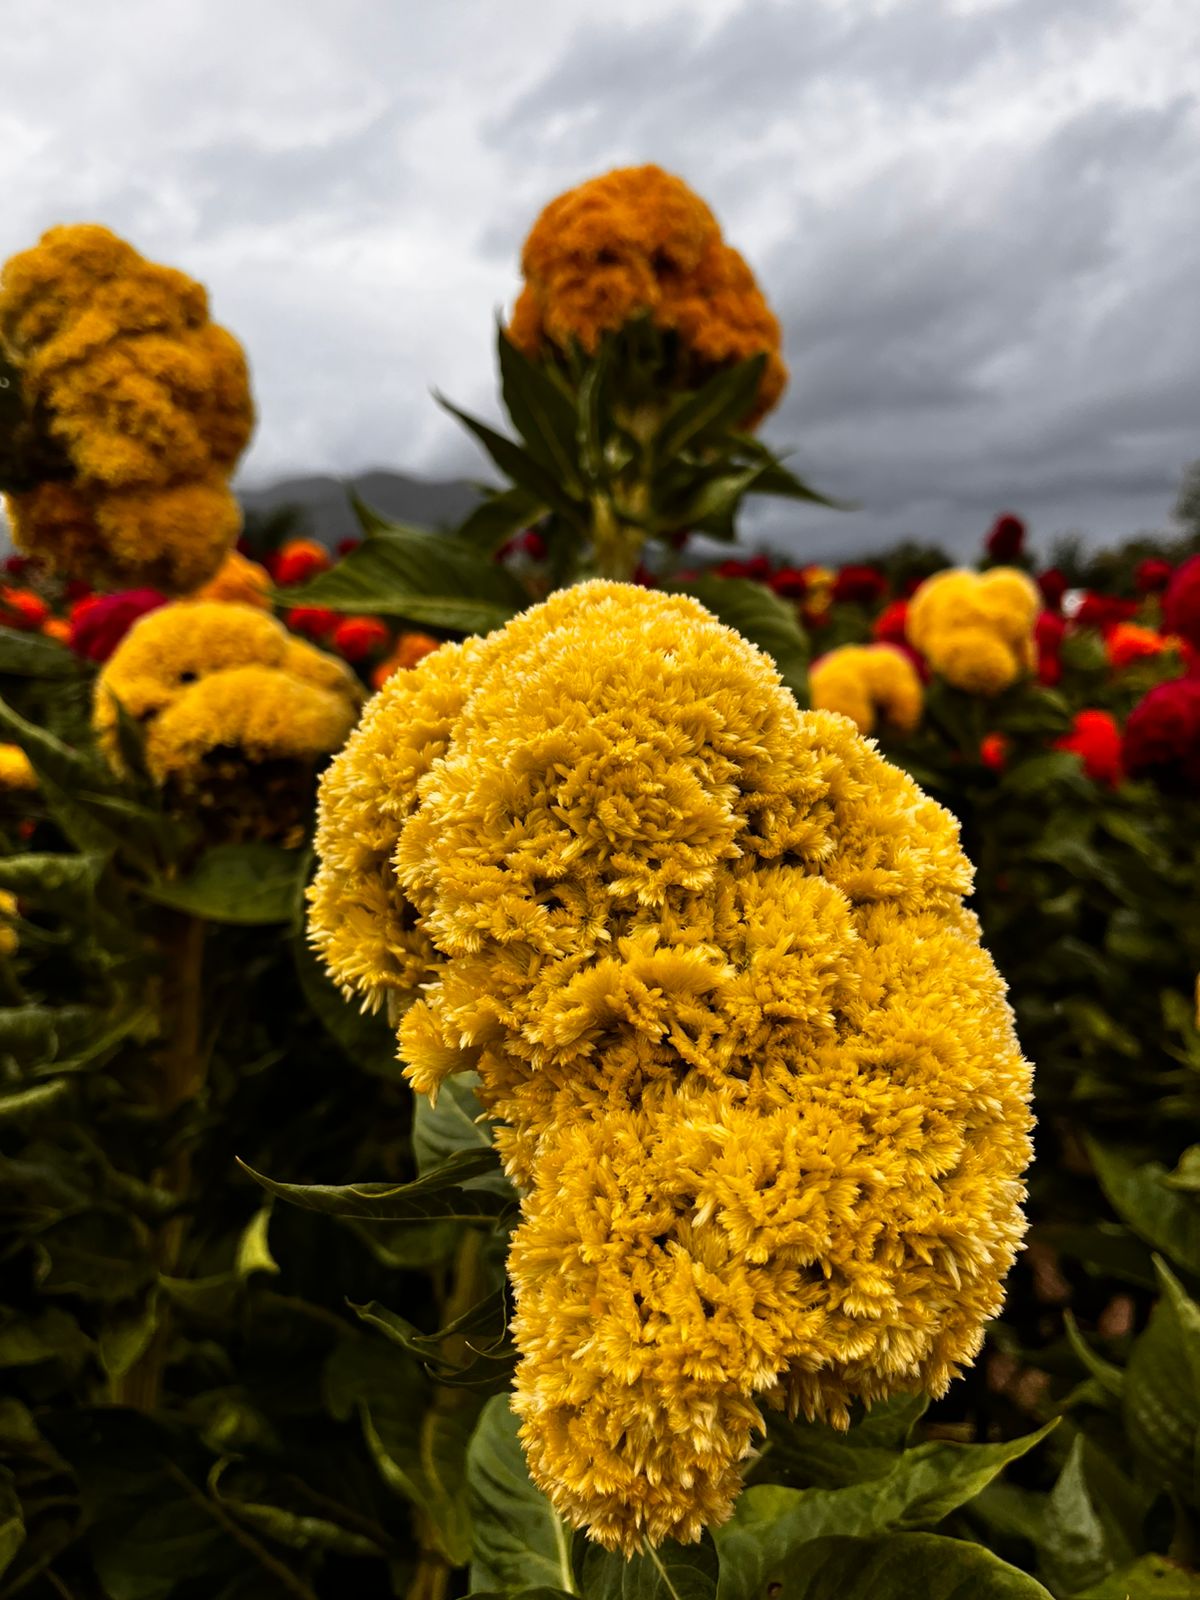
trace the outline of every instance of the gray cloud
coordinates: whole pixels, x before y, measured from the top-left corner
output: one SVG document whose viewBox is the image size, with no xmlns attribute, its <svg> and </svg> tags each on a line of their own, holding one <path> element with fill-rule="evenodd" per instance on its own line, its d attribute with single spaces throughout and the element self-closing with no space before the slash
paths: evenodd
<svg viewBox="0 0 1200 1600">
<path fill-rule="evenodd" d="M 1187 71 L 1200 43 L 1194 0 L 692 0 L 665 9 L 619 0 L 605 6 L 464 0 L 437 7 L 314 0 L 123 0 L 118 28 L 110 8 L 29 8 L 6 24 L 5 94 L 0 100 L 1 254 L 23 247 L 51 222 L 95 217 L 208 282 L 216 312 L 250 349 L 262 421 L 244 480 L 387 465 L 413 472 L 483 475 L 477 451 L 429 399 L 433 386 L 495 418 L 492 313 L 514 298 L 520 241 L 546 199 L 605 166 L 653 159 L 690 179 L 752 262 L 783 323 L 793 383 L 767 433 L 813 481 L 863 503 L 853 517 L 775 505 L 755 515 L 754 527 L 816 556 L 872 547 L 909 532 L 968 550 L 998 509 L 1015 508 L 1044 535 L 1079 526 L 1103 537 L 1164 523 L 1183 464 L 1200 453 L 1200 243 L 1189 198 L 1200 190 L 1200 110 Z"/>
</svg>

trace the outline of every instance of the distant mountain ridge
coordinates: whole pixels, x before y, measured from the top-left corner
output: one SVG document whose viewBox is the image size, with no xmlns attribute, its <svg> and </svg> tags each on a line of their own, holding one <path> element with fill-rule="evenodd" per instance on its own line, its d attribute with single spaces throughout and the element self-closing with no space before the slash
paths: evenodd
<svg viewBox="0 0 1200 1600">
<path fill-rule="evenodd" d="M 262 488 L 238 490 L 239 499 L 247 513 L 265 514 L 292 506 L 304 514 L 307 534 L 332 548 L 342 539 L 361 533 L 348 498 L 351 489 L 370 507 L 391 519 L 433 529 L 456 526 L 479 499 L 479 490 L 464 480 L 428 480 L 380 469 L 340 478 L 325 476 L 288 478 Z"/>
</svg>

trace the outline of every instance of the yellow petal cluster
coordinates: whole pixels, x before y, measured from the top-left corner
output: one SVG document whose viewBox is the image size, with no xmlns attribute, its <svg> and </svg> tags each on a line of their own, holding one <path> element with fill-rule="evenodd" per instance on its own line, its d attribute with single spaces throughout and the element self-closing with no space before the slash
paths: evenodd
<svg viewBox="0 0 1200 1600">
<path fill-rule="evenodd" d="M 236 549 L 229 552 L 215 575 L 189 598 L 197 600 L 208 600 L 242 604 L 263 610 L 272 609 L 270 576 L 262 565 L 247 558 Z"/>
<path fill-rule="evenodd" d="M 932 670 L 952 685 L 973 694 L 994 695 L 1007 688 L 1036 665 L 1034 627 L 1041 599 L 1032 578 L 1018 569 L 998 567 L 980 574 L 964 569 L 947 569 L 926 580 L 911 597 L 905 629 L 909 642 L 924 654 Z"/>
<path fill-rule="evenodd" d="M 9 891 L 0 889 L 0 958 L 7 958 L 15 954 L 20 945 L 17 931 L 13 924 L 18 915 L 18 903 L 16 897 Z"/>
<path fill-rule="evenodd" d="M 10 743 L 0 744 L 0 792 L 31 790 L 38 787 L 38 779 L 26 753 L 20 746 Z"/>
<path fill-rule="evenodd" d="M 1030 1155 L 1029 1080 L 999 978 L 961 901 L 972 880 L 953 819 L 836 714 L 800 711 L 767 658 L 688 598 L 597 580 L 557 594 L 486 639 L 448 646 L 385 685 L 322 781 L 310 934 L 338 981 L 399 1018 L 400 1053 L 413 1086 L 432 1097 L 450 1072 L 474 1068 L 523 1212 L 509 1252 L 519 1362 L 514 1399 L 531 1473 L 566 1519 L 625 1552 L 669 1538 L 688 1541 L 729 1514 L 766 1405 L 846 1424 L 851 1403 L 919 1389 L 938 1395 L 978 1347 L 1023 1231 L 1021 1175 Z"/>
<path fill-rule="evenodd" d="M 743 257 L 724 241 L 718 223 L 707 205 L 679 178 L 649 165 L 612 171 L 569 190 L 545 207 L 525 242 L 522 259 L 525 284 L 513 314 L 509 335 L 527 354 L 536 355 L 546 343 L 565 349 L 576 339 L 590 353 L 601 336 L 646 313 L 660 329 L 678 334 L 685 360 L 684 383 L 697 384 L 721 368 L 762 353 L 768 357 L 750 424 L 761 419 L 777 402 L 788 377 L 781 355 L 781 330 Z"/>
<path fill-rule="evenodd" d="M 65 470 L 7 498 L 16 544 L 74 577 L 115 588 L 151 586 L 173 593 L 191 591 L 214 574 L 238 534 L 242 518 L 227 481 L 250 436 L 254 418 L 244 354 L 234 336 L 210 321 L 204 287 L 176 270 L 147 261 L 128 244 L 98 225 L 75 225 L 52 228 L 35 247 L 10 259 L 0 275 L 0 341 L 20 372 L 26 406 L 65 462 Z"/>
<path fill-rule="evenodd" d="M 97 677 L 93 719 L 100 747 L 116 770 L 121 769 L 117 706 L 140 725 L 148 770 L 181 803 L 222 809 L 230 799 L 230 785 L 237 785 L 237 831 L 270 837 L 294 828 L 301 793 L 308 793 L 317 763 L 341 746 L 354 723 L 362 696 L 357 680 L 343 662 L 290 635 L 272 616 L 238 603 L 188 601 L 160 607 L 136 621 Z"/>
<path fill-rule="evenodd" d="M 902 733 L 912 732 L 920 723 L 923 709 L 923 688 L 914 664 L 904 653 L 885 644 L 860 646 L 854 645 L 836 648 L 813 663 L 808 676 L 812 707 L 837 712 L 850 718 L 863 735 L 873 734 L 880 719 L 888 727 Z"/>
</svg>

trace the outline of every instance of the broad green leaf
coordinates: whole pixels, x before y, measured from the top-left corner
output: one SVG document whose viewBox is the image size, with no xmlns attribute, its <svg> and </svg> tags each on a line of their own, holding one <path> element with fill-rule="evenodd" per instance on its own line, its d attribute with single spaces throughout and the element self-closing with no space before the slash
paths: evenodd
<svg viewBox="0 0 1200 1600">
<path fill-rule="evenodd" d="M 719 1600 L 733 1594 L 751 1596 L 758 1600 L 779 1596 L 779 1600 L 1047 1600 L 1053 1597 L 1040 1583 L 976 1544 L 931 1534 L 905 1533 L 872 1538 L 822 1537 L 781 1559 L 760 1565 L 752 1575 L 728 1568 L 723 1555 Z"/>
<path fill-rule="evenodd" d="M 379 522 L 383 531 L 375 533 L 328 571 L 282 597 L 288 605 L 388 615 L 426 626 L 466 633 L 485 633 L 501 626 L 528 603 L 528 597 L 516 578 L 456 536 Z"/>
<path fill-rule="evenodd" d="M 1163 1292 L 1146 1329 L 1135 1342 L 1126 1368 L 1123 1392 L 1123 1414 L 1126 1432 L 1142 1473 L 1149 1482 L 1173 1489 L 1186 1504 L 1200 1506 L 1200 1485 L 1197 1481 L 1197 1459 L 1200 1446 L 1200 1310 L 1161 1261 L 1156 1261 Z"/>
<path fill-rule="evenodd" d="M 741 634 L 773 659 L 784 683 L 803 705 L 807 700 L 808 641 L 789 605 L 765 587 L 744 579 L 727 579 L 706 575 L 688 585 L 687 592 L 693 595 L 721 621 Z"/>
<path fill-rule="evenodd" d="M 695 443 L 702 444 L 706 436 L 726 432 L 744 421 L 753 408 L 766 358 L 761 353 L 718 373 L 674 408 L 658 430 L 652 445 L 655 457 L 662 462 L 672 461 L 679 453 Z"/>
<path fill-rule="evenodd" d="M 280 1269 L 270 1250 L 269 1231 L 272 1209 L 269 1202 L 257 1211 L 243 1230 L 238 1243 L 235 1265 L 235 1270 L 239 1277 L 247 1277 L 256 1271 L 277 1274 Z"/>
<path fill-rule="evenodd" d="M 1089 1137 L 1087 1145 L 1099 1182 L 1117 1215 L 1149 1243 L 1191 1273 L 1200 1275 L 1200 1197 L 1167 1185 L 1168 1168 L 1159 1161 L 1140 1162 L 1122 1150 Z"/>
<path fill-rule="evenodd" d="M 767 461 L 753 486 L 754 493 L 804 502 L 814 503 L 831 509 L 850 512 L 859 509 L 858 502 L 830 497 L 816 490 L 787 467 L 782 459 L 772 458 Z"/>
<path fill-rule="evenodd" d="M 413 1148 L 419 1171 L 423 1173 L 439 1167 L 451 1156 L 464 1151 L 492 1150 L 492 1130 L 475 1093 L 479 1081 L 476 1073 L 453 1074 L 439 1089 L 436 1106 L 424 1096 L 417 1097 L 414 1115 Z M 498 1165 L 472 1181 L 470 1187 L 489 1189 L 506 1196 L 515 1203 L 515 1190 Z"/>
<path fill-rule="evenodd" d="M 514 487 L 500 492 L 488 490 L 478 506 L 474 508 L 454 532 L 453 536 L 490 558 L 511 538 L 537 522 L 546 514 L 548 508 L 524 489 Z"/>
<path fill-rule="evenodd" d="M 499 469 L 516 486 L 523 489 L 539 502 L 574 522 L 579 522 L 581 513 L 580 502 L 560 479 L 527 450 L 456 407 L 440 395 L 435 397 L 440 405 L 452 415 L 476 438 Z"/>
<path fill-rule="evenodd" d="M 469 1579 L 472 1589 L 495 1589 L 503 1591 L 548 1586 L 573 1594 L 577 1592 L 570 1556 L 571 1534 L 544 1494 L 531 1483 L 518 1434 L 518 1424 L 507 1394 L 495 1395 L 486 1405 L 473 1434 L 467 1456 L 468 1499 L 472 1526 L 472 1555 Z"/>
<path fill-rule="evenodd" d="M 229 1463 L 228 1459 L 217 1463 L 209 1477 L 208 1488 L 220 1505 L 237 1521 L 289 1549 L 304 1553 L 324 1551 L 357 1558 L 377 1557 L 383 1554 L 380 1544 L 327 1518 L 303 1514 L 257 1500 L 250 1500 L 228 1492 L 221 1483 Z"/>
<path fill-rule="evenodd" d="M 1183 1152 L 1174 1170 L 1162 1180 L 1167 1187 L 1187 1193 L 1200 1194 L 1200 1144 L 1194 1144 Z"/>
<path fill-rule="evenodd" d="M 79 678 L 83 673 L 78 658 L 62 645 L 38 634 L 0 627 L 0 675 L 37 678 Z"/>
<path fill-rule="evenodd" d="M 1064 1467 L 1047 1501 L 1042 1533 L 1038 1542 L 1039 1570 L 1054 1590 L 1074 1594 L 1077 1590 L 1106 1576 L 1116 1563 L 1110 1555 L 1105 1529 L 1090 1496 L 1084 1468 L 1084 1438 L 1077 1435 Z"/>
<path fill-rule="evenodd" d="M 711 1535 L 706 1531 L 698 1543 L 686 1545 L 668 1542 L 627 1559 L 620 1553 L 608 1551 L 597 1545 L 588 1544 L 582 1566 L 580 1593 L 588 1600 L 715 1600 L 718 1581 L 718 1559 Z"/>
<path fill-rule="evenodd" d="M 21 896 L 85 898 L 89 896 L 103 867 L 103 857 L 98 855 L 78 854 L 28 853 L 0 859 L 0 888 Z"/>
<path fill-rule="evenodd" d="M 359 1318 L 420 1361 L 435 1380 L 453 1387 L 485 1388 L 507 1383 L 517 1359 L 514 1350 L 505 1342 L 507 1306 L 506 1290 L 503 1285 L 436 1332 L 425 1335 L 407 1319 L 373 1301 L 365 1305 L 350 1305 Z"/>
<path fill-rule="evenodd" d="M 471 1528 L 466 1496 L 466 1454 L 476 1415 L 474 1406 L 459 1403 L 444 1409 L 435 1401 L 414 1430 L 411 1418 L 405 1418 L 402 1425 L 387 1430 L 369 1405 L 364 1409 L 364 1436 L 386 1483 L 425 1512 L 434 1531 L 438 1547 L 452 1565 L 461 1565 L 471 1558 Z"/>
<path fill-rule="evenodd" d="M 759 463 L 696 474 L 699 481 L 687 493 L 672 496 L 663 503 L 656 506 L 655 528 L 669 532 L 682 528 L 703 530 L 724 525 L 765 470 Z"/>
<path fill-rule="evenodd" d="M 1074 1353 L 1107 1395 L 1116 1400 L 1121 1399 L 1124 1383 L 1124 1374 L 1121 1368 L 1103 1358 L 1091 1349 L 1080 1332 L 1073 1316 L 1069 1310 L 1064 1313 L 1064 1324 L 1069 1342 Z"/>
<path fill-rule="evenodd" d="M 766 1441 L 751 1474 L 754 1483 L 780 1483 L 795 1487 L 839 1488 L 884 1476 L 893 1469 L 914 1427 L 929 1403 L 924 1395 L 899 1395 L 871 1407 L 845 1434 L 827 1425 L 799 1420 L 792 1422 L 774 1415 L 769 1418 Z"/>
<path fill-rule="evenodd" d="M 1122 1568 L 1076 1596 L 1074 1600 L 1200 1600 L 1200 1575 L 1161 1555 L 1147 1555 Z"/>
<path fill-rule="evenodd" d="M 173 880 L 161 877 L 139 887 L 153 901 L 210 921 L 251 926 L 290 922 L 296 914 L 303 861 L 303 853 L 260 842 L 213 846 L 205 852 L 187 876 Z"/>
<path fill-rule="evenodd" d="M 540 365 L 532 361 L 509 340 L 502 324 L 498 327 L 497 344 L 502 396 L 506 410 L 531 455 L 576 499 L 582 492 L 577 451 L 575 408 L 571 400 Z"/>
<path fill-rule="evenodd" d="M 143 1232 L 131 1217 L 114 1209 L 95 1210 L 59 1219 L 37 1235 L 37 1248 L 40 1261 L 38 1280 L 42 1294 L 62 1294 L 108 1305 L 132 1299 L 144 1290 L 154 1275 Z"/>
<path fill-rule="evenodd" d="M 788 1564 L 799 1548 L 815 1538 L 833 1534 L 870 1535 L 894 1529 L 905 1530 L 934 1525 L 974 1497 L 1011 1462 L 1035 1447 L 1056 1425 L 1052 1423 L 1030 1435 L 1002 1444 L 962 1445 L 931 1441 L 905 1451 L 886 1474 L 845 1488 L 800 1490 L 769 1484 L 748 1488 L 736 1503 L 732 1519 L 714 1532 L 722 1563 L 722 1600 L 752 1600 L 758 1588 L 727 1585 L 724 1575 L 727 1564 L 743 1575 Z"/>
<path fill-rule="evenodd" d="M 302 934 L 297 934 L 292 943 L 295 968 L 308 1009 L 357 1067 L 376 1076 L 397 1082 L 402 1081 L 402 1069 L 396 1058 L 396 1037 L 383 1012 L 364 1010 L 358 1000 L 347 1000 L 328 976 L 321 962 Z"/>
<path fill-rule="evenodd" d="M 512 1204 L 507 1196 L 484 1189 L 464 1189 L 460 1184 L 495 1168 L 497 1158 L 491 1148 L 459 1151 L 438 1167 L 407 1184 L 367 1183 L 334 1186 L 277 1182 L 257 1172 L 241 1161 L 243 1169 L 270 1193 L 293 1204 L 329 1215 L 381 1221 L 419 1221 L 424 1219 L 487 1220 L 496 1218 Z"/>
</svg>

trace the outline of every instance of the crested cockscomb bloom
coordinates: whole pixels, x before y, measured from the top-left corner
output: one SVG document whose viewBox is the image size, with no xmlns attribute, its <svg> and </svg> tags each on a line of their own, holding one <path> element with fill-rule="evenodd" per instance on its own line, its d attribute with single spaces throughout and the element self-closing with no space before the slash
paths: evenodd
<svg viewBox="0 0 1200 1600">
<path fill-rule="evenodd" d="M 832 598 L 835 603 L 851 603 L 869 606 L 877 602 L 888 589 L 887 577 L 876 567 L 864 564 L 847 564 L 838 570 L 832 588 Z"/>
<path fill-rule="evenodd" d="M 1132 623 L 1122 622 L 1114 625 L 1105 635 L 1105 647 L 1109 663 L 1115 669 L 1119 670 L 1156 656 L 1178 646 L 1178 641 L 1153 629 Z"/>
<path fill-rule="evenodd" d="M 40 631 L 50 614 L 49 607 L 40 596 L 29 590 L 3 585 L 0 589 L 0 626 L 20 631 Z"/>
<path fill-rule="evenodd" d="M 847 1423 L 851 1402 L 918 1390 L 938 1394 L 977 1351 L 1023 1231 L 1021 1174 L 1029 1158 L 1030 1069 L 1021 1057 L 1001 983 L 962 900 L 972 881 L 953 819 L 836 714 L 800 711 L 768 659 L 687 597 L 594 581 L 557 594 L 489 637 L 443 647 L 384 686 L 322 781 L 309 932 L 336 982 L 372 1006 L 387 1001 L 410 1082 L 431 1097 L 450 1073 L 473 1068 L 522 1211 L 509 1256 L 518 1362 L 514 1400 L 531 1474 L 567 1521 L 625 1552 L 671 1537 L 686 1541 L 728 1516 L 766 1406 Z"/>
<path fill-rule="evenodd" d="M 1074 612 L 1072 620 L 1076 626 L 1093 628 L 1103 633 L 1120 623 L 1130 621 L 1139 609 L 1136 601 L 1114 596 L 1103 595 L 1089 591 L 1084 594 Z"/>
<path fill-rule="evenodd" d="M 332 647 L 346 660 L 353 663 L 359 663 L 382 652 L 391 640 L 388 626 L 378 618 L 369 616 L 349 616 L 341 619 L 334 628 L 331 639 Z"/>
<path fill-rule="evenodd" d="M 1160 558 L 1146 558 L 1138 564 L 1134 576 L 1136 589 L 1142 594 L 1154 594 L 1163 592 L 1168 586 L 1173 575 L 1174 568 L 1171 562 Z"/>
<path fill-rule="evenodd" d="M 93 595 L 80 600 L 71 608 L 69 648 L 83 659 L 96 663 L 107 661 L 131 627 L 140 617 L 167 603 L 167 597 L 155 589 L 143 588 L 106 595 Z"/>
<path fill-rule="evenodd" d="M 972 694 L 991 695 L 1003 691 L 1037 664 L 1033 632 L 1040 599 L 1036 585 L 1023 571 L 999 566 L 980 575 L 963 569 L 950 569 L 925 580 L 910 601 L 906 624 L 909 641 L 924 655 L 933 671 L 951 684 Z"/>
<path fill-rule="evenodd" d="M 1166 589 L 1163 599 L 1163 627 L 1170 633 L 1180 636 L 1195 648 L 1200 649 L 1200 556 L 1193 556 L 1176 569 Z"/>
<path fill-rule="evenodd" d="M 0 276 L 0 342 L 17 368 L 29 421 L 28 479 L 7 497 L 15 543 L 65 573 L 109 587 L 151 586 L 174 593 L 191 591 L 211 577 L 238 535 L 242 518 L 227 481 L 252 432 L 254 418 L 244 354 L 232 335 L 209 320 L 206 291 L 183 273 L 145 260 L 131 246 L 98 225 L 51 228 L 35 247 L 9 259 Z"/>
<path fill-rule="evenodd" d="M 1096 709 L 1085 709 L 1075 714 L 1071 733 L 1055 740 L 1055 748 L 1079 755 L 1087 774 L 1093 781 L 1114 787 L 1120 783 L 1123 775 L 1121 731 L 1111 713 Z"/>
<path fill-rule="evenodd" d="M 574 341 L 593 352 L 602 336 L 645 314 L 659 328 L 678 336 L 682 369 L 674 377 L 691 387 L 732 364 L 763 353 L 767 359 L 754 407 L 743 425 L 755 423 L 775 405 L 786 382 L 779 326 L 743 258 L 725 242 L 711 209 L 680 179 L 650 165 L 611 171 L 565 192 L 545 207 L 527 238 L 521 258 L 525 283 L 508 329 L 513 342 L 532 357 L 550 348 L 568 350 Z"/>
<path fill-rule="evenodd" d="M 440 647 L 440 640 L 420 632 L 405 632 L 398 636 L 388 657 L 376 666 L 371 676 L 372 685 L 378 690 L 396 671 L 406 671 L 416 667 L 425 657 Z"/>
<path fill-rule="evenodd" d="M 814 708 L 839 712 L 854 722 L 860 733 L 868 735 L 880 729 L 906 733 L 915 730 L 921 719 L 924 697 L 920 676 L 912 660 L 900 648 L 881 643 L 866 646 L 846 645 L 831 651 L 812 663 L 809 674 L 810 699 Z"/>
<path fill-rule="evenodd" d="M 1166 788 L 1195 793 L 1200 789 L 1200 678 L 1184 677 L 1153 687 L 1134 708 L 1126 722 L 1123 745 L 1124 769 L 1132 776 L 1151 776 Z"/>
<path fill-rule="evenodd" d="M 300 838 L 318 766 L 343 743 L 356 718 L 362 692 L 346 664 L 291 636 L 272 616 L 243 604 L 196 601 L 163 606 L 145 615 L 132 626 L 99 675 L 95 689 L 94 722 L 100 746 L 115 769 L 122 770 L 118 706 L 140 727 L 148 770 L 181 810 L 204 813 L 211 832 L 226 837 L 278 838 L 291 844 Z"/>
<path fill-rule="evenodd" d="M 328 550 L 316 540 L 309 538 L 296 538 L 285 543 L 271 558 L 271 573 L 276 583 L 281 587 L 289 587 L 305 583 L 328 569 L 333 564 Z"/>
<path fill-rule="evenodd" d="M 1040 683 L 1050 686 L 1058 684 L 1062 676 L 1062 650 L 1066 632 L 1066 625 L 1062 617 L 1054 610 L 1042 610 L 1035 620 L 1034 635 L 1037 663 L 1037 674 Z"/>
<path fill-rule="evenodd" d="M 906 626 L 909 601 L 904 599 L 898 599 L 892 601 L 881 611 L 872 624 L 872 634 L 877 641 L 896 644 L 907 642 L 907 633 Z"/>
<path fill-rule="evenodd" d="M 1025 523 L 1012 513 L 1004 513 L 997 518 L 986 538 L 985 547 L 989 558 L 1002 563 L 1009 563 L 1019 558 L 1023 553 L 1026 534 Z"/>
<path fill-rule="evenodd" d="M 1037 583 L 1046 607 L 1053 612 L 1060 612 L 1064 596 L 1069 588 L 1069 584 L 1065 574 L 1059 568 L 1048 568 L 1037 577 Z"/>
</svg>

